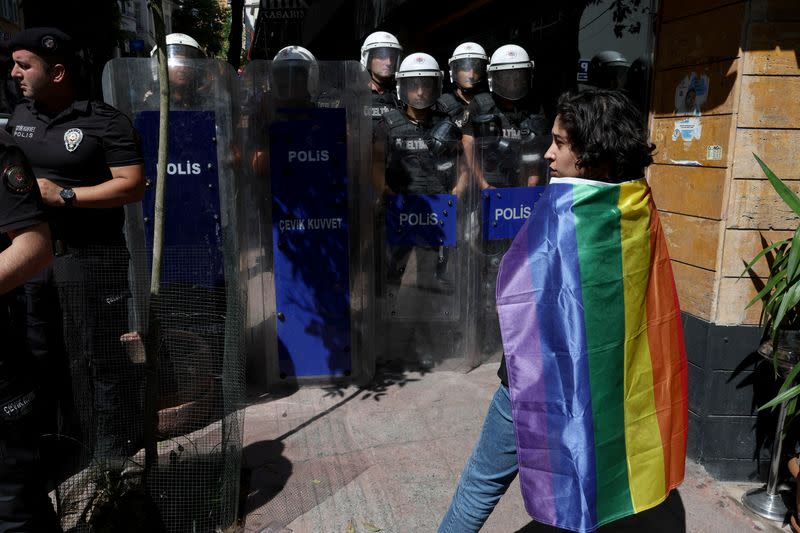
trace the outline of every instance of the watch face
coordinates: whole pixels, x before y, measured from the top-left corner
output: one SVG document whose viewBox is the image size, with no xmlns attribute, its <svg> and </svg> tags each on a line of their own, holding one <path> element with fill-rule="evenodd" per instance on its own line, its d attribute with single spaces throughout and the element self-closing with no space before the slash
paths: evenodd
<svg viewBox="0 0 800 533">
<path fill-rule="evenodd" d="M 75 197 L 75 193 L 73 189 L 69 188 L 64 188 L 60 193 L 61 198 L 65 200 L 65 202 L 71 202 Z"/>
</svg>

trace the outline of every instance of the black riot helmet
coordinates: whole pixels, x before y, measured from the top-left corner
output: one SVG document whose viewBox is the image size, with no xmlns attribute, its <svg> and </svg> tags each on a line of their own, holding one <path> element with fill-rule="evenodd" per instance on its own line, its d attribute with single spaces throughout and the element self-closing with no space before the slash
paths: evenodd
<svg viewBox="0 0 800 533">
<path fill-rule="evenodd" d="M 621 53 L 611 50 L 597 52 L 590 62 L 588 70 L 588 83 L 596 87 L 607 89 L 621 89 L 625 86 L 627 74 L 630 64 L 626 58 Z"/>
</svg>

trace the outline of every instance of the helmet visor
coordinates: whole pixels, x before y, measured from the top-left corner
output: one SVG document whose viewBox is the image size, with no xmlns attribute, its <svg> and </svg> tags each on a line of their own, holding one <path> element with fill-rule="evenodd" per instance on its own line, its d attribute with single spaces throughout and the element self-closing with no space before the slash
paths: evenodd
<svg viewBox="0 0 800 533">
<path fill-rule="evenodd" d="M 453 61 L 450 65 L 450 71 L 453 82 L 462 88 L 470 89 L 484 82 L 486 78 L 487 61 L 480 58 L 461 58 Z"/>
<path fill-rule="evenodd" d="M 199 59 L 204 57 L 203 52 L 194 47 L 183 44 L 171 44 L 167 46 L 167 56 L 170 61 L 174 59 Z"/>
<path fill-rule="evenodd" d="M 523 68 L 521 69 L 515 69 L 499 70 L 492 72 L 492 92 L 500 96 L 509 100 L 519 100 L 528 94 L 531 86 L 531 68 Z"/>
<path fill-rule="evenodd" d="M 396 48 L 386 47 L 372 48 L 368 51 L 367 64 L 367 68 L 372 74 L 378 78 L 387 79 L 392 78 L 395 74 L 398 67 L 400 56 L 400 50 Z"/>
<path fill-rule="evenodd" d="M 398 86 L 399 96 L 402 102 L 416 109 L 424 109 L 432 106 L 441 95 L 441 91 L 442 85 L 441 78 L 430 76 L 418 77 L 413 77 L 398 78 Z"/>
<path fill-rule="evenodd" d="M 276 98 L 284 100 L 303 100 L 310 98 L 309 77 L 309 71 L 310 63 L 303 61 L 275 61 L 272 66 L 271 89 Z"/>
</svg>

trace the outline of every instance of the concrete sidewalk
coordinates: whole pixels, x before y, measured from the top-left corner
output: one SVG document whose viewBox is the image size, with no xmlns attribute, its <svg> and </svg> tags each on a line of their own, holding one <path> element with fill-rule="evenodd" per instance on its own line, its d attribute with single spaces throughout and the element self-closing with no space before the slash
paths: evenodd
<svg viewBox="0 0 800 533">
<path fill-rule="evenodd" d="M 284 397 L 255 399 L 245 414 L 244 459 L 246 513 L 245 531 L 253 532 L 289 530 L 296 533 L 434 532 L 446 510 L 461 471 L 479 433 L 489 402 L 499 383 L 496 374 L 498 363 L 484 365 L 467 374 L 445 371 L 423 374 L 416 372 L 385 372 L 369 388 L 304 388 Z M 743 509 L 737 501 L 743 491 L 757 485 L 717 483 L 697 464 L 688 462 L 686 479 L 680 489 L 658 508 L 605 527 L 600 531 L 700 532 L 783 531 L 780 524 L 756 517 Z M 525 510 L 516 480 L 482 530 L 488 532 L 552 532 L 556 529 L 532 523 Z"/>
</svg>

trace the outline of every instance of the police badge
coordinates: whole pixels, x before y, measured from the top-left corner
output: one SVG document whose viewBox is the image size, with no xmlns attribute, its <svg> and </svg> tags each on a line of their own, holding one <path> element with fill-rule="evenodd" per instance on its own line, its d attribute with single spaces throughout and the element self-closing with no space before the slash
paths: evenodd
<svg viewBox="0 0 800 533">
<path fill-rule="evenodd" d="M 64 139 L 66 149 L 70 152 L 75 151 L 81 142 L 83 138 L 83 133 L 81 129 L 75 128 L 71 128 L 65 132 Z"/>
<path fill-rule="evenodd" d="M 2 178 L 8 190 L 17 194 L 24 194 L 32 190 L 34 182 L 34 178 L 26 172 L 23 166 L 19 165 L 10 165 L 5 167 L 2 173 Z"/>
</svg>

